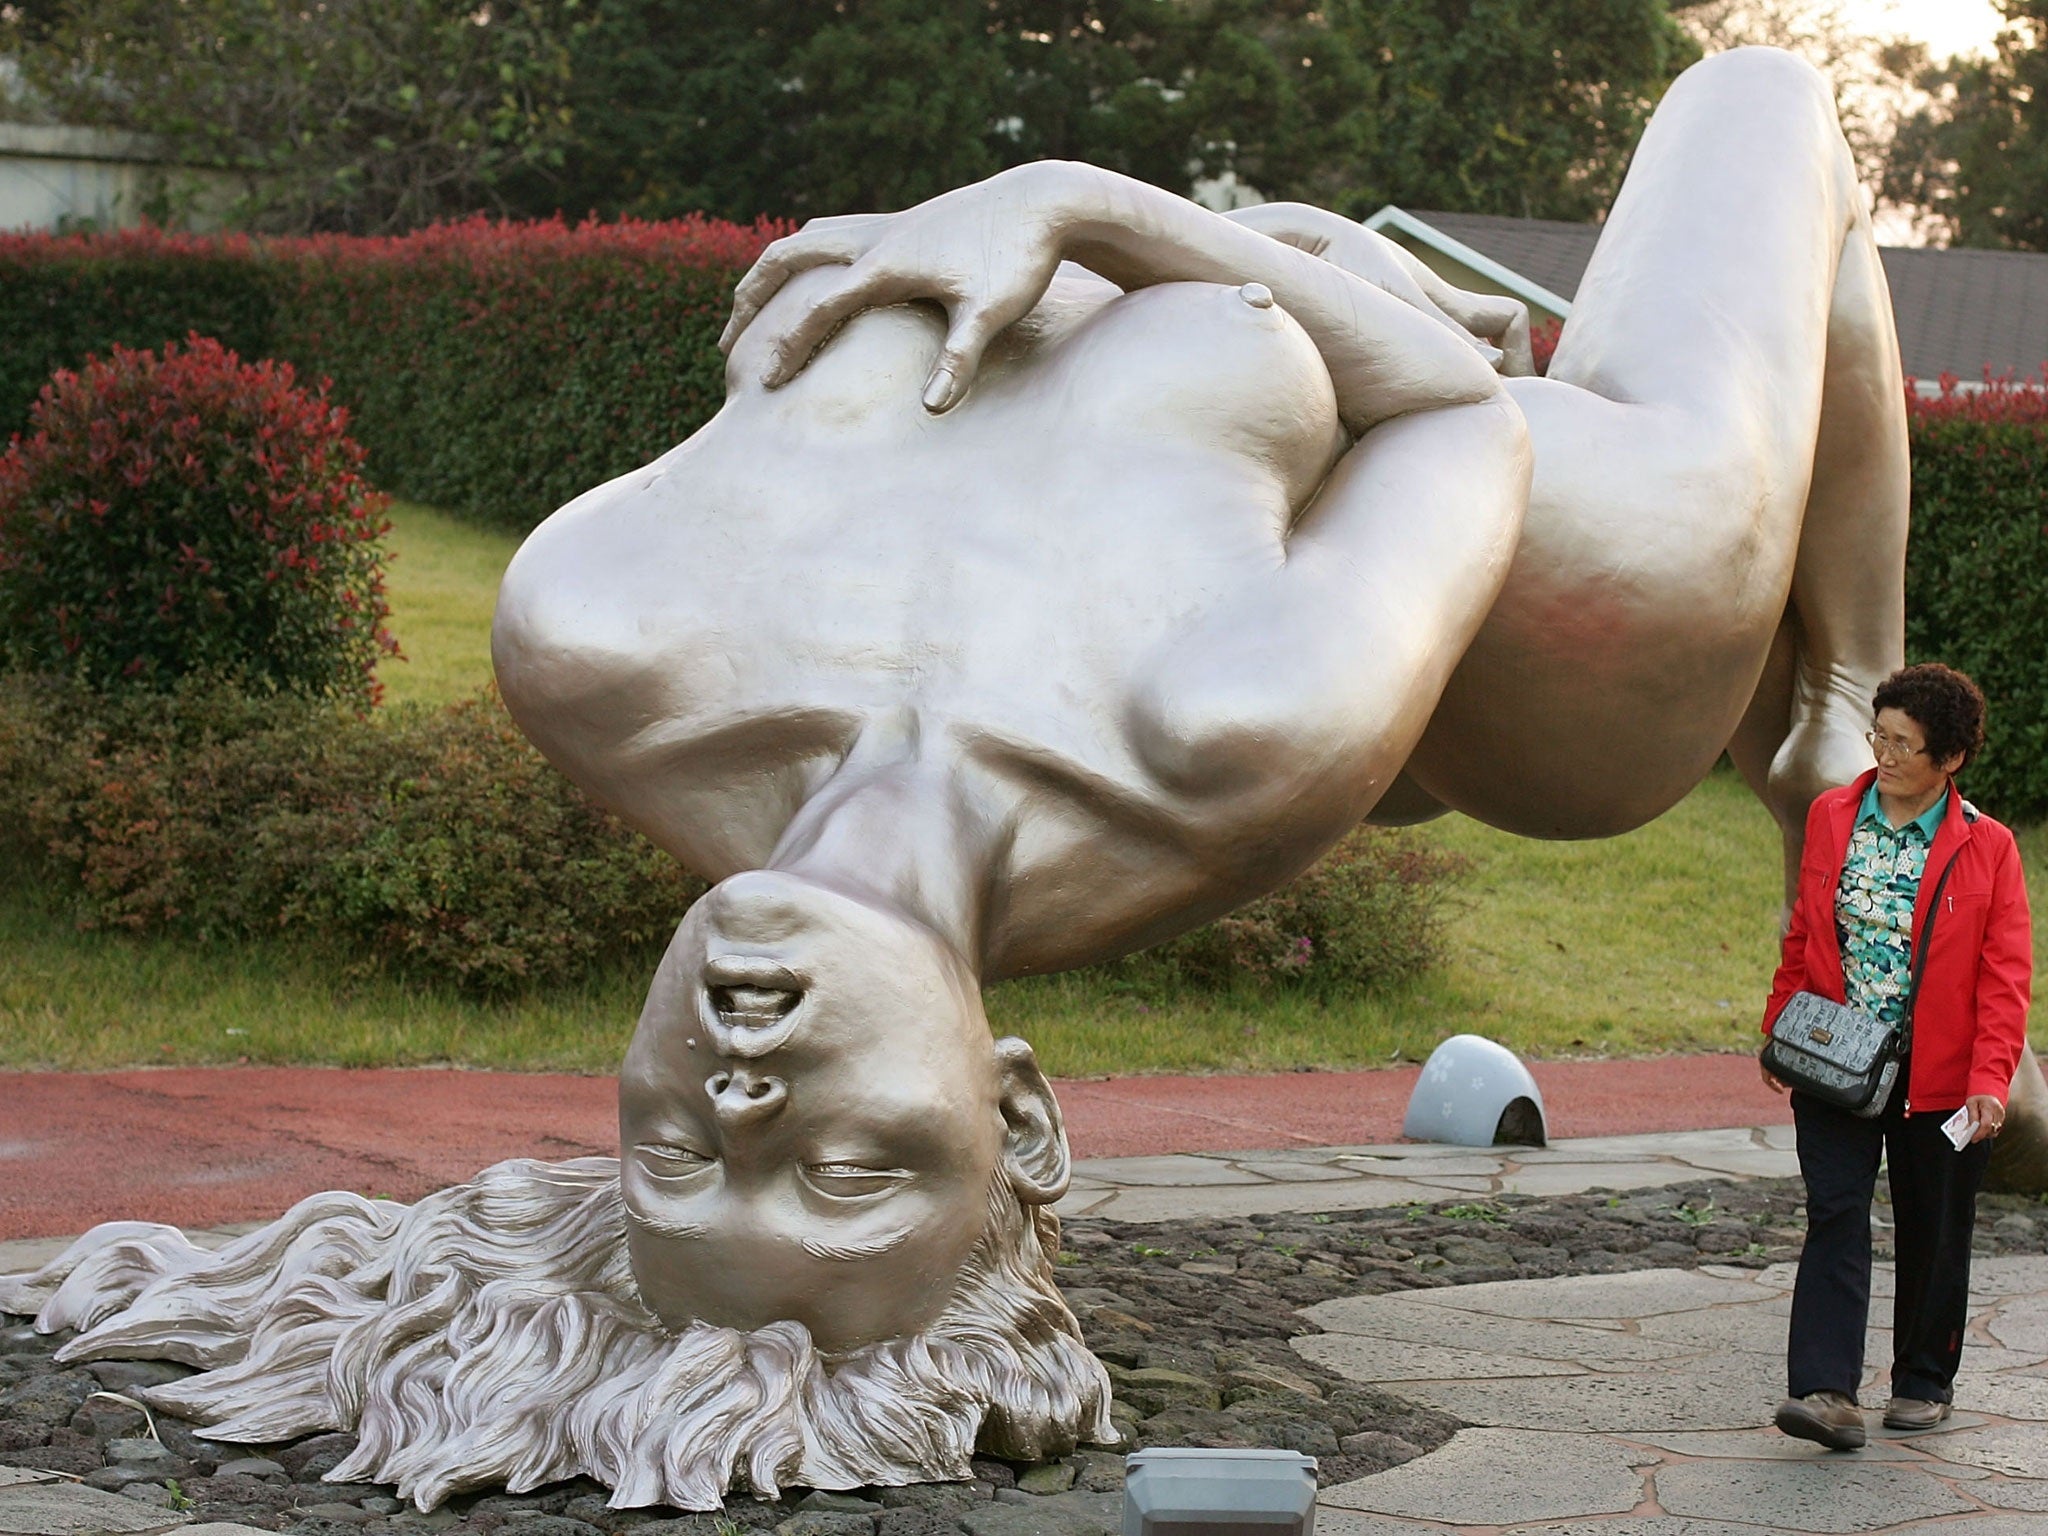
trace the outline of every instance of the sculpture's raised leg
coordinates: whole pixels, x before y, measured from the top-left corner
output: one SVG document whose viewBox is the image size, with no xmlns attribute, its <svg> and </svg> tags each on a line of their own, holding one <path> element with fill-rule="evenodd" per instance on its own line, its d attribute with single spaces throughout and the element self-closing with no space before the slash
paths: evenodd
<svg viewBox="0 0 2048 1536">
<path fill-rule="evenodd" d="M 1842 248 L 1828 321 L 1826 367 L 1819 426 L 1790 599 L 1752 702 L 1728 747 L 1730 757 L 1779 824 L 1783 838 L 1786 901 L 1795 891 L 1807 809 L 1818 794 L 1867 770 L 1870 758 L 1863 736 L 1877 684 L 1903 664 L 1904 569 L 1910 487 L 1903 381 L 1888 291 L 1867 216 L 1859 212 Z"/>
</svg>

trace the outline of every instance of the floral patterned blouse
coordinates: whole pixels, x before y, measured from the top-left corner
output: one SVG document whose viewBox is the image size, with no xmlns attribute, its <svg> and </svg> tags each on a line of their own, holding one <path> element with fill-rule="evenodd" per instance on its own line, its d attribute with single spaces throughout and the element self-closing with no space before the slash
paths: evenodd
<svg viewBox="0 0 2048 1536">
<path fill-rule="evenodd" d="M 1917 892 L 1934 836 L 1947 809 L 1949 790 L 1925 814 L 1895 829 L 1883 814 L 1874 783 L 1864 797 L 1851 837 L 1835 903 L 1837 933 L 1843 957 L 1847 1002 L 1883 1022 L 1900 1020 L 1910 979 L 1913 916 Z"/>
</svg>

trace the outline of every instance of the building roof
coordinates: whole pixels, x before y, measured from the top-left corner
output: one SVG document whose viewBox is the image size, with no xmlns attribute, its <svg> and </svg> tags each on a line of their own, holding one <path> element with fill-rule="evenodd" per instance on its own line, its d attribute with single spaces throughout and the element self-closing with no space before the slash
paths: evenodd
<svg viewBox="0 0 2048 1536">
<path fill-rule="evenodd" d="M 1891 292 L 1906 372 L 1928 380 L 1947 372 L 1973 382 L 1988 368 L 1995 377 L 2009 372 L 2023 377 L 2048 368 L 2048 254 L 1952 249 L 1883 248 L 1881 254 Z"/>
<path fill-rule="evenodd" d="M 2031 375 L 2048 365 L 2048 255 L 2021 252 L 1885 247 L 1880 253 L 1889 283 L 1905 371 L 1928 381 L 1946 372 L 1974 382 L 1985 373 Z M 1574 297 L 1599 235 L 1600 225 L 1470 214 L 1423 212 L 1410 216 L 1565 299 Z"/>
<path fill-rule="evenodd" d="M 1569 301 L 1575 295 L 1600 231 L 1600 225 L 1485 215 L 1418 211 L 1414 217 Z"/>
</svg>

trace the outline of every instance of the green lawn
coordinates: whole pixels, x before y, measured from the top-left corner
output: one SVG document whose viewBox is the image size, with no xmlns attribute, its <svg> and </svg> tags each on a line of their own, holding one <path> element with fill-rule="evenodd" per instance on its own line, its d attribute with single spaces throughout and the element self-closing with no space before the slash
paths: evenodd
<svg viewBox="0 0 2048 1536">
<path fill-rule="evenodd" d="M 1775 954 L 1779 858 L 1770 820 L 1733 775 L 1718 773 L 1659 821 L 1621 838 L 1581 844 L 1528 842 L 1453 815 L 1424 831 L 1471 862 L 1449 918 L 1447 965 L 1411 988 L 1326 1005 L 1269 989 L 1195 1000 L 1139 996 L 1092 977 L 1046 977 L 993 988 L 988 1005 L 996 1028 L 1030 1038 L 1053 1074 L 1358 1066 L 1421 1057 L 1446 1034 L 1472 1030 L 1537 1056 L 1749 1049 Z M 574 990 L 491 1004 L 382 980 L 356 980 L 286 948 L 248 945 L 225 951 L 165 940 L 77 933 L 18 889 L 0 893 L 0 1065 L 88 1068 L 148 1062 L 456 1063 L 475 1066 L 613 1070 L 630 1031 L 647 977 L 636 966 Z M 393 626 L 411 660 L 384 669 L 390 698 L 450 699 L 488 680 L 488 621 L 497 579 L 518 540 L 465 525 L 422 507 L 394 508 Z M 2022 834 L 2034 897 L 2037 952 L 2048 934 L 2048 827 Z"/>
<path fill-rule="evenodd" d="M 445 701 L 472 693 L 491 678 L 489 627 L 499 579 L 520 541 L 515 535 L 485 530 L 417 504 L 394 503 L 386 588 L 393 612 L 391 626 L 400 643 L 401 659 L 388 660 L 378 669 L 387 702 Z"/>
</svg>

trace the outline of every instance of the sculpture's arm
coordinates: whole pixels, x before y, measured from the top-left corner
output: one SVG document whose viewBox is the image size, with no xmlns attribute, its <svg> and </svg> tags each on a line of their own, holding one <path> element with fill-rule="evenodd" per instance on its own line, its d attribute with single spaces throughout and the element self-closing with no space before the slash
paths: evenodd
<svg viewBox="0 0 2048 1536">
<path fill-rule="evenodd" d="M 1510 296 L 1475 293 L 1455 287 L 1394 241 L 1340 215 L 1302 203 L 1269 203 L 1234 211 L 1225 217 L 1358 275 L 1418 310 L 1439 317 L 1446 326 L 1482 339 L 1499 350 L 1499 371 L 1511 376 L 1531 376 L 1535 373 L 1528 306 Z"/>
<path fill-rule="evenodd" d="M 965 395 L 988 341 L 1038 303 L 1062 258 L 1077 261 L 1127 289 L 1174 281 L 1262 284 L 1315 341 L 1330 372 L 1343 420 L 1354 435 L 1383 420 L 1419 410 L 1490 399 L 1501 387 L 1478 343 L 1353 273 L 1154 187 L 1098 168 L 1069 162 L 1036 162 L 947 194 L 898 215 L 817 221 L 771 246 L 739 285 L 723 344 L 730 348 L 771 297 L 797 272 L 835 264 L 846 269 L 782 318 L 766 344 L 763 382 L 773 388 L 796 374 L 838 325 L 863 309 L 918 300 L 937 300 L 949 311 L 948 337 L 924 396 L 927 408 L 943 412 Z"/>
</svg>

